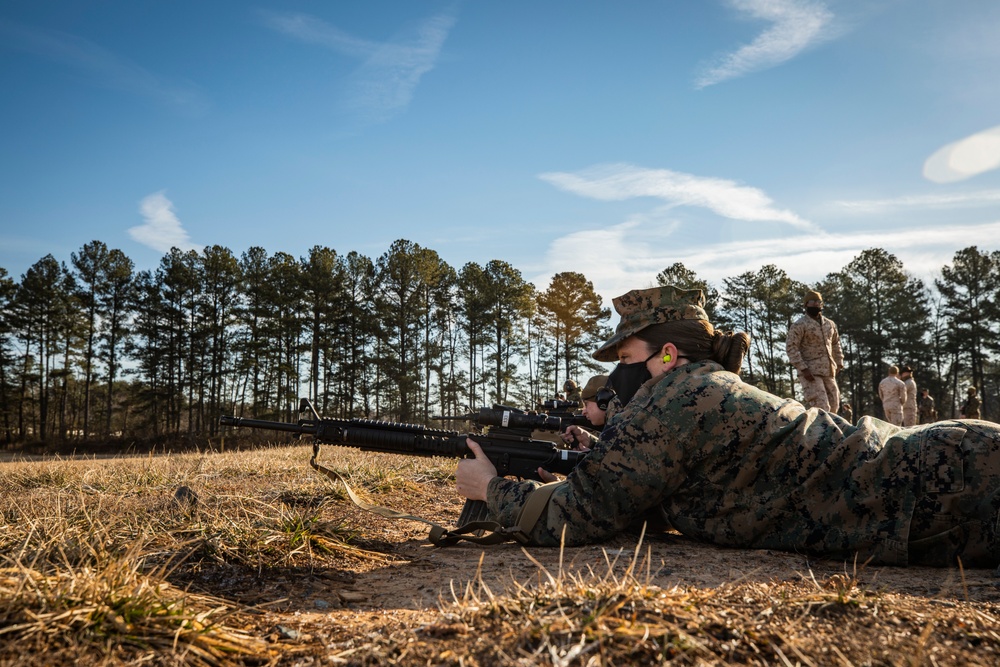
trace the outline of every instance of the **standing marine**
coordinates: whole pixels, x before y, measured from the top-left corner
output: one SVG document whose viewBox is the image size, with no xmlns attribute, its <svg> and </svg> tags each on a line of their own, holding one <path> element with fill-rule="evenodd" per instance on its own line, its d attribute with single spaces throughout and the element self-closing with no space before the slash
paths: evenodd
<svg viewBox="0 0 1000 667">
<path fill-rule="evenodd" d="M 902 425 L 905 427 L 915 426 L 918 422 L 918 403 L 917 386 L 912 372 L 912 368 L 908 366 L 903 366 L 900 370 L 900 379 L 903 381 L 906 388 L 906 399 L 903 405 L 902 412 Z"/>
<path fill-rule="evenodd" d="M 809 290 L 804 297 L 805 313 L 789 327 L 786 342 L 786 350 L 789 361 L 798 371 L 798 379 L 803 391 L 803 404 L 827 411 L 836 412 L 841 404 L 839 388 L 836 379 L 836 374 L 844 368 L 844 359 L 837 327 L 833 320 L 823 316 L 823 301 L 820 292 Z"/>
<path fill-rule="evenodd" d="M 563 389 L 567 403 L 568 402 L 575 403 L 578 407 L 583 407 L 583 402 L 580 389 L 576 382 L 572 379 L 568 379 L 564 382 Z"/>
</svg>

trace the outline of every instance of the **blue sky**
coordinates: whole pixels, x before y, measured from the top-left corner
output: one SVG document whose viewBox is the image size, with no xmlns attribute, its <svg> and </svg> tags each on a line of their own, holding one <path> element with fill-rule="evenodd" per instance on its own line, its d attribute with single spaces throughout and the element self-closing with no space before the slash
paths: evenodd
<svg viewBox="0 0 1000 667">
<path fill-rule="evenodd" d="M 0 263 L 15 279 L 47 252 L 64 261 L 94 238 L 124 251 L 141 269 L 154 268 L 168 247 L 228 246 L 238 255 L 254 245 L 303 257 L 316 244 L 377 258 L 399 237 L 435 250 L 457 269 L 469 261 L 506 260 L 543 288 L 557 271 L 582 271 L 605 298 L 651 284 L 657 272 L 679 260 L 713 282 L 772 262 L 807 283 L 841 268 L 864 248 L 881 247 L 897 255 L 912 273 L 928 279 L 963 246 L 1000 249 L 1000 4 L 993 0 L 805 0 L 455 1 L 202 2 L 6 0 L 0 7 Z"/>
</svg>

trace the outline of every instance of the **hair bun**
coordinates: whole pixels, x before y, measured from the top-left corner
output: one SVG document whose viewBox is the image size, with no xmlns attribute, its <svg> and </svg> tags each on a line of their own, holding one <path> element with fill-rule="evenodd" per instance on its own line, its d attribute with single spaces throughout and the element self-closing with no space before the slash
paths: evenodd
<svg viewBox="0 0 1000 667">
<path fill-rule="evenodd" d="M 721 364 L 728 371 L 739 374 L 743 360 L 749 350 L 750 338 L 746 332 L 723 332 L 715 329 L 711 344 L 712 350 L 711 358 Z"/>
</svg>

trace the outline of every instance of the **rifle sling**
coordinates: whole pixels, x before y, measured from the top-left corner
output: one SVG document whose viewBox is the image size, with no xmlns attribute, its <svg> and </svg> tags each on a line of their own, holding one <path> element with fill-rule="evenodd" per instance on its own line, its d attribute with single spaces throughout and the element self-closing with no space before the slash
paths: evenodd
<svg viewBox="0 0 1000 667">
<path fill-rule="evenodd" d="M 402 513 L 388 508 L 367 503 L 359 498 L 341 474 L 322 465 L 318 461 L 320 442 L 314 442 L 310 466 L 334 482 L 340 480 L 353 503 L 359 508 L 389 519 L 403 519 L 424 523 L 430 526 L 429 541 L 436 546 L 451 546 L 462 540 L 481 545 L 494 545 L 509 541 L 515 541 L 527 545 L 529 533 L 540 517 L 552 494 L 563 481 L 552 482 L 539 486 L 528 497 L 518 516 L 515 526 L 505 527 L 494 521 L 472 521 L 460 527 L 449 530 L 429 520 L 413 515 Z M 481 531 L 490 531 L 483 535 L 471 534 Z"/>
</svg>

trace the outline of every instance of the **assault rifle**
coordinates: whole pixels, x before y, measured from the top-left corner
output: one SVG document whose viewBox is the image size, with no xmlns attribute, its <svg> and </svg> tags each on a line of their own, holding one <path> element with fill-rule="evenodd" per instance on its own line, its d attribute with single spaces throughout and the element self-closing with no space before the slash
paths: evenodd
<svg viewBox="0 0 1000 667">
<path fill-rule="evenodd" d="M 470 437 L 479 444 L 484 453 L 496 468 L 499 475 L 542 481 L 537 472 L 538 468 L 566 475 L 586 456 L 586 452 L 562 449 L 551 443 L 495 429 L 483 434 L 463 434 L 455 431 L 432 429 L 424 426 L 360 419 L 321 418 L 307 399 L 300 399 L 300 413 L 311 413 L 311 418 L 300 419 L 293 423 L 240 418 L 235 416 L 221 416 L 220 425 L 271 430 L 312 436 L 314 451 L 309 465 L 329 476 L 337 475 L 317 464 L 320 444 L 348 446 L 366 451 L 428 457 L 474 458 L 466 443 L 466 438 Z M 485 502 L 467 500 L 458 521 L 459 529 L 484 520 L 488 514 Z M 451 533 L 438 536 L 444 544 Z M 431 540 L 437 542 L 433 530 Z M 415 517 L 399 517 L 421 520 Z"/>
</svg>

